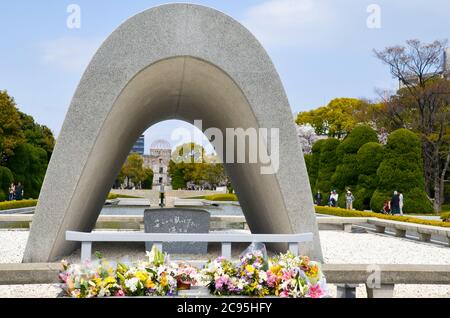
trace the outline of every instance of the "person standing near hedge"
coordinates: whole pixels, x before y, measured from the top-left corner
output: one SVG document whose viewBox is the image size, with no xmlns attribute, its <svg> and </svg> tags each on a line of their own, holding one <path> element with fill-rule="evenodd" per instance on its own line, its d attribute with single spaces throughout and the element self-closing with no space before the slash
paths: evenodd
<svg viewBox="0 0 450 318">
<path fill-rule="evenodd" d="M 9 188 L 9 192 L 8 199 L 9 201 L 13 201 L 15 198 L 15 187 L 14 183 L 11 183 L 10 187 Z"/>
<path fill-rule="evenodd" d="M 338 205 L 338 192 L 337 194 L 336 190 L 332 190 L 334 191 L 331 191 L 329 201 L 329 206 L 333 207 L 337 207 Z"/>
<path fill-rule="evenodd" d="M 400 215 L 404 216 L 403 215 L 403 207 L 404 203 L 403 199 L 403 195 L 400 191 L 399 193 L 399 207 Z"/>
<path fill-rule="evenodd" d="M 321 205 L 323 198 L 322 194 L 321 194 L 320 190 L 318 190 L 315 196 L 315 204 L 317 205 Z"/>
<path fill-rule="evenodd" d="M 346 204 L 346 209 L 351 210 L 353 210 L 353 202 L 355 199 L 355 198 L 350 190 L 348 190 L 345 196 Z"/>
<path fill-rule="evenodd" d="M 15 200 L 22 200 L 24 191 L 22 184 L 19 181 L 17 185 L 15 188 Z"/>
<path fill-rule="evenodd" d="M 394 194 L 392 198 L 391 199 L 391 211 L 393 215 L 401 213 L 400 212 L 400 199 L 397 191 L 394 191 Z"/>
</svg>

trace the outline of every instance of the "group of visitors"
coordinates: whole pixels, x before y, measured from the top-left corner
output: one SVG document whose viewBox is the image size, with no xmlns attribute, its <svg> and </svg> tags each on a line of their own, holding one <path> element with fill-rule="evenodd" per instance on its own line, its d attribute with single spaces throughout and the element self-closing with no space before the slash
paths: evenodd
<svg viewBox="0 0 450 318">
<path fill-rule="evenodd" d="M 383 206 L 381 213 L 394 215 L 397 214 L 403 215 L 403 206 L 404 202 L 402 192 L 394 191 L 393 197 L 389 200 L 385 200 Z M 338 201 L 339 195 L 336 190 L 332 190 L 329 195 L 327 206 L 334 207 L 338 207 Z M 353 210 L 353 202 L 356 200 L 349 188 L 345 194 L 345 199 L 346 209 Z M 322 205 L 323 195 L 319 189 L 314 196 L 314 204 L 318 205 Z"/>
<path fill-rule="evenodd" d="M 8 195 L 8 200 L 10 201 L 17 200 L 21 200 L 23 199 L 24 189 L 21 183 L 19 182 L 18 181 L 17 185 L 13 183 L 10 185 Z"/>
<path fill-rule="evenodd" d="M 394 193 L 391 199 L 392 200 L 385 200 L 383 204 L 383 209 L 380 211 L 385 214 L 391 214 L 393 215 L 398 214 L 403 215 L 403 208 L 404 202 L 402 193 L 397 191 L 394 191 Z"/>
<path fill-rule="evenodd" d="M 329 196 L 327 205 L 331 207 L 338 207 L 338 201 L 339 195 L 336 190 L 332 190 Z M 352 210 L 353 208 L 353 203 L 355 199 L 355 198 L 350 189 L 348 189 L 345 195 L 346 209 L 348 209 Z M 317 206 L 322 204 L 323 196 L 319 189 L 314 198 L 314 202 Z"/>
</svg>

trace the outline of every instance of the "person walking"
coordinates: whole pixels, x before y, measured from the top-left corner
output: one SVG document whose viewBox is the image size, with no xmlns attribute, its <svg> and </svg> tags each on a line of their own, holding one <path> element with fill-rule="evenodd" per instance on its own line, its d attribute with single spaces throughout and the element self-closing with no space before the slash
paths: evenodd
<svg viewBox="0 0 450 318">
<path fill-rule="evenodd" d="M 15 187 L 14 183 L 11 183 L 10 187 L 9 188 L 9 192 L 8 199 L 9 201 L 13 201 L 15 197 Z"/>
<path fill-rule="evenodd" d="M 355 198 L 350 190 L 348 190 L 345 196 L 346 205 L 346 209 L 351 210 L 353 210 L 353 203 L 355 199 Z"/>
<path fill-rule="evenodd" d="M 400 215 L 404 216 L 403 215 L 403 204 L 404 206 L 403 196 L 402 192 L 399 192 L 399 207 Z"/>
<path fill-rule="evenodd" d="M 391 199 L 391 205 L 390 203 L 391 208 L 391 212 L 393 215 L 401 213 L 400 212 L 400 201 L 399 196 L 397 191 L 394 191 L 394 194 Z"/>
<path fill-rule="evenodd" d="M 319 189 L 316 194 L 314 200 L 315 198 L 315 204 L 317 205 L 321 205 L 323 199 L 323 195 L 321 193 Z"/>
<path fill-rule="evenodd" d="M 18 182 L 17 186 L 15 188 L 15 200 L 19 201 L 23 199 L 24 190 L 22 185 L 21 182 Z"/>
</svg>

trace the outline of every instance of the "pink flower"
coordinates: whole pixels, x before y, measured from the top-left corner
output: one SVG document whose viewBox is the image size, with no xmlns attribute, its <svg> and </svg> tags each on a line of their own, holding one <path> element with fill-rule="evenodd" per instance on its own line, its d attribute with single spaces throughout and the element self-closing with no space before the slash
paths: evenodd
<svg viewBox="0 0 450 318">
<path fill-rule="evenodd" d="M 280 294 L 280 297 L 285 297 L 283 298 L 289 297 L 288 291 L 287 290 L 283 290 Z"/>
<path fill-rule="evenodd" d="M 289 280 L 293 277 L 295 276 L 293 271 L 291 270 L 283 270 L 282 280 L 283 279 L 285 281 Z"/>
<path fill-rule="evenodd" d="M 67 279 L 69 275 L 66 273 L 63 273 L 59 274 L 60 279 L 64 282 L 67 282 Z"/>
<path fill-rule="evenodd" d="M 324 294 L 324 292 L 318 284 L 316 285 L 314 285 L 309 288 L 309 294 L 308 292 L 309 297 L 314 298 L 319 298 L 323 296 Z"/>
<path fill-rule="evenodd" d="M 115 296 L 121 297 L 125 296 L 125 294 L 123 290 L 118 290 L 115 294 Z"/>
</svg>

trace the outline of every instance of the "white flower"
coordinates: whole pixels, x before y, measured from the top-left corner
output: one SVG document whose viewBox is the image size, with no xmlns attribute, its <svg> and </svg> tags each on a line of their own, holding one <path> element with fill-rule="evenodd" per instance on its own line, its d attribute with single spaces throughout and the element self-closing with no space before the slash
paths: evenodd
<svg viewBox="0 0 450 318">
<path fill-rule="evenodd" d="M 137 284 L 139 283 L 139 279 L 135 277 L 133 277 L 133 278 L 125 280 L 125 285 L 131 292 L 135 292 L 137 289 Z"/>
<path fill-rule="evenodd" d="M 259 273 L 260 283 L 267 280 L 267 276 L 266 272 L 261 270 L 260 272 L 259 270 Z"/>
</svg>

